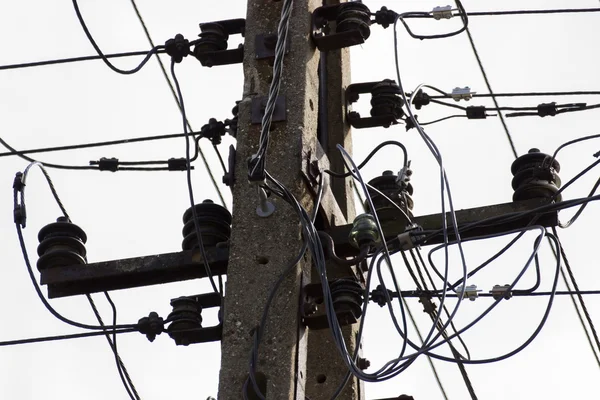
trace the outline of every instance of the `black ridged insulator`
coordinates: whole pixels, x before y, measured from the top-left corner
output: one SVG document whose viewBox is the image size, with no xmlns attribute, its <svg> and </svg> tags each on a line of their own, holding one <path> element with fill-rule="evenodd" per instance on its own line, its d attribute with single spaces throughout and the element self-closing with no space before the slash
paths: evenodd
<svg viewBox="0 0 600 400">
<path fill-rule="evenodd" d="M 56 223 L 49 224 L 42 228 L 38 235 L 39 244 L 37 250 L 40 257 L 37 262 L 37 267 L 39 271 L 57 267 L 82 264 L 87 264 L 86 257 L 86 251 L 85 244 L 87 240 L 87 236 L 83 230 L 78 226 L 70 222 L 68 218 L 64 217 L 59 217 Z"/>
<path fill-rule="evenodd" d="M 561 186 L 561 181 L 558 172 L 560 172 L 560 165 L 557 160 L 553 160 L 550 165 L 551 156 L 545 153 L 541 153 L 539 149 L 531 148 L 528 153 L 516 159 L 511 166 L 511 171 L 513 175 L 512 186 L 514 190 L 513 201 L 519 201 L 538 198 L 547 199 L 553 198 L 557 202 L 562 200 L 562 195 L 555 196 Z"/>
<path fill-rule="evenodd" d="M 186 346 L 191 343 L 187 336 L 192 335 L 191 330 L 202 328 L 202 315 L 201 317 L 202 308 L 198 302 L 194 299 L 189 297 L 180 297 L 170 301 L 170 303 L 173 308 L 167 319 L 171 322 L 167 330 L 169 336 L 175 340 L 177 344 Z"/>
<path fill-rule="evenodd" d="M 196 217 L 204 248 L 214 247 L 219 243 L 228 241 L 231 233 L 231 223 L 232 217 L 230 213 L 226 208 L 214 203 L 210 200 L 204 200 L 203 203 L 195 205 Z M 182 244 L 183 250 L 191 250 L 199 247 L 199 243 L 194 222 L 192 208 L 188 208 L 183 215 L 184 226 L 182 232 L 184 238 Z"/>
<path fill-rule="evenodd" d="M 402 109 L 404 102 L 400 96 L 401 90 L 394 80 L 386 79 L 374 85 L 371 91 L 372 98 L 371 99 L 371 105 L 372 107 L 370 113 L 373 117 L 386 116 L 391 115 L 397 120 L 401 118 L 404 114 Z"/>
<path fill-rule="evenodd" d="M 200 39 L 194 48 L 194 54 L 207 52 L 222 51 L 227 49 L 229 36 L 227 30 L 220 23 L 206 23 L 201 25 L 201 32 L 199 35 Z"/>
<path fill-rule="evenodd" d="M 344 3 L 339 6 L 336 21 L 336 33 L 340 33 L 354 30 L 359 31 L 365 41 L 370 35 L 370 11 L 368 7 L 362 3 L 354 2 L 347 2 L 349 3 Z"/>
<path fill-rule="evenodd" d="M 383 172 L 382 176 L 377 177 L 369 181 L 369 185 L 380 191 L 381 194 L 370 188 L 369 191 L 374 207 L 379 219 L 382 223 L 392 220 L 399 220 L 404 221 L 404 224 L 408 225 L 409 221 L 408 217 L 413 218 L 412 210 L 414 205 L 412 197 L 413 191 L 413 186 L 409 183 L 403 185 L 398 183 L 397 176 L 393 171 L 388 170 Z M 366 212 L 373 213 L 367 200 L 364 205 Z M 399 208 L 404 211 L 405 215 L 397 209 Z M 395 205 L 390 203 L 391 199 Z M 387 196 L 387 198 L 381 195 Z"/>
<path fill-rule="evenodd" d="M 357 320 L 362 315 L 363 295 L 364 290 L 358 282 L 348 279 L 338 279 L 330 283 L 330 290 L 334 309 L 337 315 L 343 313 L 350 312 Z M 340 321 L 341 324 L 344 324 L 344 321 Z"/>
</svg>

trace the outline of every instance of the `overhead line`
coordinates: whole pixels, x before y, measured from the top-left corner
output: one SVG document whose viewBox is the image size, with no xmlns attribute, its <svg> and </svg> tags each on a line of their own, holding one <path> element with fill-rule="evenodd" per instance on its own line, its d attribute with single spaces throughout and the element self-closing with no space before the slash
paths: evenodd
<svg viewBox="0 0 600 400">
<path fill-rule="evenodd" d="M 209 164 L 203 151 L 198 142 L 196 146 L 199 154 L 208 173 L 210 179 L 220 199 L 223 206 L 228 209 L 227 204 L 219 187 Z M 168 84 L 173 97 L 178 107 L 180 112 L 183 112 L 182 106 L 180 102 L 173 84 L 167 73 L 166 68 L 158 53 L 155 55 L 164 78 Z M 135 0 L 129 0 L 144 31 L 146 37 L 151 47 L 154 49 L 155 45 L 145 22 L 138 8 Z M 225 173 L 227 173 L 223 159 L 216 145 L 212 144 L 216 154 Z M 185 120 L 185 124 L 189 127 L 190 133 L 194 131 L 186 115 Z"/>
</svg>

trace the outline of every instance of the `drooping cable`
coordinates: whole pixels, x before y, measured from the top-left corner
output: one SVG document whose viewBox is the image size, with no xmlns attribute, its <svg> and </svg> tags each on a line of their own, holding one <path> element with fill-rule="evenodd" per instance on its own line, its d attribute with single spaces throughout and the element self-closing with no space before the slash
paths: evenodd
<svg viewBox="0 0 600 400">
<path fill-rule="evenodd" d="M 500 108 L 500 107 L 492 88 L 486 72 L 472 36 L 468 26 L 465 31 L 467 35 L 470 45 L 478 64 L 480 70 L 485 82 L 487 88 L 496 109 Z M 513 154 L 516 159 L 518 154 L 511 134 L 509 130 L 502 112 L 498 110 L 498 116 L 504 130 Z"/>
<path fill-rule="evenodd" d="M 11 340 L 0 341 L 0 347 L 18 345 L 39 343 L 57 341 L 67 340 L 100 336 L 104 336 L 107 334 L 103 331 L 92 331 L 94 332 L 89 332 L 70 334 L 40 337 L 19 339 Z M 138 332 L 137 329 L 131 328 L 123 329 L 115 330 L 116 334 L 130 333 L 134 332 Z"/>
<path fill-rule="evenodd" d="M 211 168 L 201 147 L 200 147 L 198 142 L 196 145 L 198 152 L 209 175 L 211 182 L 219 197 L 222 205 L 226 208 L 228 208 L 227 204 L 225 200 Z M 182 108 L 175 88 L 167 73 L 166 67 L 157 52 L 156 59 L 161 70 L 162 75 L 167 83 L 172 94 L 173 98 L 181 112 Z M 156 47 L 135 0 L 129 0 L 139 21 L 143 29 L 148 42 L 152 48 Z M 219 160 L 224 172 L 227 173 L 225 165 L 221 155 L 216 145 L 213 143 L 213 148 Z M 194 131 L 186 115 L 186 123 L 190 132 L 194 132 Z"/>
<path fill-rule="evenodd" d="M 600 357 L 598 353 L 600 352 L 600 339 L 588 310 L 584 299 L 580 292 L 579 286 L 576 280 L 570 264 L 566 256 L 566 253 L 562 244 L 558 236 L 558 233 L 555 227 L 552 227 L 552 232 L 556 237 L 559 245 L 557 252 L 553 247 L 552 249 L 556 258 L 562 257 L 564 264 L 574 289 L 575 289 L 576 295 L 584 315 L 592 334 L 596 347 L 593 345 L 589 334 L 585 328 L 584 330 L 593 353 L 599 367 L 600 367 Z M 581 323 L 585 327 L 585 326 L 580 313 L 572 295 L 571 297 Z M 563 279 L 569 291 L 571 290 L 563 271 L 561 270 Z"/>
<path fill-rule="evenodd" d="M 110 69 L 117 73 L 126 75 L 133 74 L 139 71 L 149 60 L 157 51 L 164 48 L 164 45 L 158 46 L 154 46 L 146 55 L 140 64 L 136 67 L 130 70 L 123 70 L 116 67 L 112 64 L 104 54 L 100 48 L 97 44 L 90 32 L 81 13 L 78 5 L 77 0 L 73 0 L 72 2 L 78 20 L 84 32 L 90 43 L 94 48 L 99 56 Z"/>
<path fill-rule="evenodd" d="M 190 153 L 190 136 L 187 129 L 188 128 L 185 107 L 182 92 L 175 71 L 175 62 L 174 58 L 171 62 L 170 72 L 175 86 L 178 97 L 178 101 L 181 107 L 181 112 L 183 124 L 183 130 L 185 135 L 186 149 L 186 173 L 188 194 L 194 223 L 194 227 L 196 234 L 201 255 L 206 273 L 214 292 L 223 295 L 216 286 L 205 249 L 196 212 L 193 188 L 191 176 Z"/>
</svg>

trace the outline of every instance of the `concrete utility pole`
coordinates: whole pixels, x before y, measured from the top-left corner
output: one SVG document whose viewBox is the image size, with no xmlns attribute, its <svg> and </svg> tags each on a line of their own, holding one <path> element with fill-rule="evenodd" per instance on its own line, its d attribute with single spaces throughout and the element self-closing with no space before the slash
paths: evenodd
<svg viewBox="0 0 600 400">
<path fill-rule="evenodd" d="M 274 283 L 295 257 L 302 245 L 301 230 L 297 216 L 289 205 L 278 199 L 272 199 L 277 211 L 265 219 L 257 215 L 258 198 L 255 185 L 247 183 L 248 167 L 247 160 L 257 149 L 260 125 L 251 123 L 252 98 L 267 97 L 272 73 L 271 62 L 256 57 L 257 45 L 256 36 L 276 33 L 282 2 L 262 0 L 248 3 L 245 34 L 244 74 L 245 78 L 243 100 L 240 104 L 237 152 L 235 174 L 237 182 L 233 189 L 233 219 L 223 324 L 221 373 L 218 400 L 239 400 L 248 373 L 253 331 L 260 320 L 267 297 Z M 320 55 L 310 39 L 312 11 L 323 4 L 320 0 L 295 0 L 288 35 L 289 51 L 286 55 L 280 97 L 285 97 L 287 113 L 286 121 L 273 123 L 266 168 L 290 190 L 305 207 L 310 207 L 314 197 L 301 175 L 308 155 L 316 154 L 319 107 L 319 65 L 328 81 L 328 96 L 321 98 L 327 102 L 329 117 L 320 128 L 329 132 L 322 147 L 335 149 L 335 142 L 350 146 L 350 135 L 343 116 L 343 90 L 348 81 L 348 49 L 333 52 L 320 64 Z M 347 370 L 333 343 L 330 330 L 308 332 L 300 322 L 299 307 L 302 286 L 310 282 L 311 263 L 305 259 L 289 275 L 279 289 L 271 307 L 260 349 L 257 371 L 266 384 L 266 399 L 304 400 L 306 395 L 312 400 L 330 398 L 342 381 Z M 349 184 L 326 188 L 324 207 L 325 219 L 338 225 L 345 225 L 347 216 L 353 217 L 354 208 Z M 351 379 L 340 399 L 359 399 L 358 383 Z M 347 341 L 352 352 L 353 328 L 346 326 Z M 341 201 L 338 208 L 332 200 L 335 195 Z"/>
</svg>

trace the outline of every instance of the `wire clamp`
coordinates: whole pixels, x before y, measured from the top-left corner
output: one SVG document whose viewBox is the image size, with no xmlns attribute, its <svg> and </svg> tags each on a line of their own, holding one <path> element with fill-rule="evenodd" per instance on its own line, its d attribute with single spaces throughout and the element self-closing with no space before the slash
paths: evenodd
<svg viewBox="0 0 600 400">
<path fill-rule="evenodd" d="M 483 106 L 470 106 L 466 108 L 466 115 L 468 119 L 486 119 L 487 115 L 486 114 L 486 108 Z"/>
<path fill-rule="evenodd" d="M 187 160 L 184 158 L 171 158 L 167 160 L 168 166 L 168 170 L 171 171 L 185 171 L 187 168 Z"/>
<path fill-rule="evenodd" d="M 550 116 L 554 116 L 557 115 L 558 111 L 556 106 L 556 102 L 551 102 L 553 103 L 543 103 L 538 105 L 537 108 L 537 112 L 540 117 Z"/>
<path fill-rule="evenodd" d="M 464 291 L 463 298 L 467 298 L 471 301 L 475 301 L 478 297 L 478 293 L 482 291 L 477 289 L 477 285 L 473 284 L 474 285 L 468 285 L 464 287 Z M 460 294 L 463 290 L 463 286 L 459 286 L 455 289 L 456 293 L 460 295 Z"/>
<path fill-rule="evenodd" d="M 469 101 L 473 96 L 477 92 L 472 92 L 469 86 L 465 86 L 464 88 L 457 87 L 452 90 L 451 97 L 457 102 L 461 100 Z"/>
<path fill-rule="evenodd" d="M 165 48 L 166 52 L 171 58 L 175 63 L 179 63 L 190 53 L 190 49 L 189 40 L 185 39 L 182 34 L 177 34 L 174 38 L 170 39 L 165 42 Z"/>
<path fill-rule="evenodd" d="M 407 163 L 407 165 L 402 168 L 398 173 L 396 180 L 396 185 L 400 186 L 401 190 L 406 190 L 406 189 L 410 183 L 410 178 L 412 174 L 412 170 L 410 168 L 411 162 L 410 159 Z"/>
<path fill-rule="evenodd" d="M 393 292 L 387 288 L 384 292 L 384 289 L 382 285 L 378 285 L 371 293 L 371 300 L 373 301 L 381 307 L 383 307 L 387 304 L 388 300 L 389 297 L 390 301 L 393 297 Z M 387 296 L 386 294 L 387 291 Z"/>
<path fill-rule="evenodd" d="M 509 290 L 510 286 L 511 285 L 507 284 L 505 285 L 494 285 L 492 289 L 489 293 L 493 295 L 491 296 L 496 300 L 503 298 L 507 300 L 511 298 L 513 293 Z"/>
<path fill-rule="evenodd" d="M 164 330 L 164 322 L 163 318 L 158 316 L 157 312 L 150 312 L 149 317 L 144 317 L 139 320 L 136 329 L 142 334 L 146 335 L 146 336 L 151 343 L 155 340 L 156 336 L 161 334 Z"/>
<path fill-rule="evenodd" d="M 387 9 L 384 5 L 381 9 L 375 12 L 375 23 L 379 24 L 385 29 L 391 25 L 395 23 L 395 22 L 398 17 L 398 13 L 392 10 Z"/>
<path fill-rule="evenodd" d="M 115 172 L 118 170 L 119 166 L 119 160 L 116 158 L 110 158 L 102 157 L 99 161 L 95 162 L 90 162 L 91 165 L 96 164 L 98 165 L 98 169 L 101 171 L 108 171 Z"/>
<path fill-rule="evenodd" d="M 432 15 L 435 20 L 447 19 L 451 19 L 453 17 L 452 10 L 452 6 L 448 5 L 446 6 L 440 6 L 434 7 L 432 11 L 431 12 Z"/>
<path fill-rule="evenodd" d="M 202 138 L 206 138 L 210 140 L 212 144 L 216 146 L 221 143 L 221 138 L 225 135 L 226 131 L 225 123 L 221 121 L 218 121 L 214 118 L 210 118 L 207 124 L 203 125 L 200 131 L 200 135 Z"/>
</svg>

